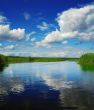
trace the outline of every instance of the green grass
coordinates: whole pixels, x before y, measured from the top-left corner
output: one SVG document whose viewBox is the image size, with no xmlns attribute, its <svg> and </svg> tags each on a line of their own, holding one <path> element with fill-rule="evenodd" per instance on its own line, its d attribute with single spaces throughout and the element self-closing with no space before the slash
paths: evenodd
<svg viewBox="0 0 94 110">
<path fill-rule="evenodd" d="M 81 69 L 84 71 L 91 71 L 92 73 L 92 70 L 94 74 L 94 65 L 88 65 L 80 64 Z"/>
<path fill-rule="evenodd" d="M 7 59 L 8 63 L 21 63 L 26 62 L 30 62 L 30 58 L 28 57 L 17 57 L 11 56 L 7 56 Z"/>
<path fill-rule="evenodd" d="M 88 53 L 83 55 L 82 55 L 79 60 L 79 63 L 85 65 L 94 65 L 94 53 Z"/>
<path fill-rule="evenodd" d="M 1 55 L 0 56 L 0 71 L 4 71 L 2 70 L 8 65 L 7 60 L 7 58 L 5 56 Z"/>
<path fill-rule="evenodd" d="M 8 56 L 0 55 L 0 59 L 1 59 L 0 63 L 2 63 L 2 64 L 6 62 L 9 63 L 16 63 L 31 62 L 53 62 L 64 61 L 68 60 L 66 61 L 79 61 L 80 64 L 94 64 L 94 53 L 88 53 L 83 55 L 82 55 L 80 59 L 78 58 L 64 58 L 50 57 L 24 57 L 12 56 Z"/>
<path fill-rule="evenodd" d="M 79 62 L 80 66 L 83 71 L 94 71 L 94 53 L 89 53 L 82 55 L 79 60 Z"/>
<path fill-rule="evenodd" d="M 0 71 L 4 71 L 3 70 L 8 64 L 13 63 L 20 63 L 33 62 L 58 62 L 68 60 L 68 61 L 77 60 L 77 58 L 61 58 L 51 57 L 53 58 L 45 57 L 24 57 L 12 56 L 8 56 L 0 55 Z"/>
<path fill-rule="evenodd" d="M 9 63 L 17 63 L 30 62 L 55 62 L 69 60 L 67 61 L 78 60 L 78 58 L 64 58 L 50 57 L 25 57 L 11 56 L 6 56 L 0 55 L 1 58 L 2 56 L 3 60 L 7 59 L 5 60 Z"/>
<path fill-rule="evenodd" d="M 10 56 L 9 58 L 8 56 L 8 62 L 11 63 L 15 63 L 19 62 L 17 63 L 30 62 L 56 62 L 68 60 L 70 61 L 75 60 L 77 60 L 77 58 L 61 58 L 49 57 L 51 58 L 45 57 L 14 57 Z"/>
<path fill-rule="evenodd" d="M 8 57 L 8 62 L 11 63 L 17 63 L 30 62 L 53 62 L 60 61 L 64 61 L 64 59 L 62 58 L 47 58 L 41 57 L 43 58 L 37 57 L 18 57 L 8 56 L 7 59 Z"/>
<path fill-rule="evenodd" d="M 87 70 L 89 69 L 92 70 L 94 69 L 94 53 L 88 53 L 83 55 L 79 58 L 64 58 L 50 57 L 51 58 L 47 57 L 24 57 L 12 56 L 8 56 L 0 55 L 0 70 L 2 71 L 4 67 L 5 67 L 10 63 L 18 63 L 33 62 L 53 62 L 68 61 L 77 61 L 80 65 L 82 68 L 82 69 Z"/>
</svg>

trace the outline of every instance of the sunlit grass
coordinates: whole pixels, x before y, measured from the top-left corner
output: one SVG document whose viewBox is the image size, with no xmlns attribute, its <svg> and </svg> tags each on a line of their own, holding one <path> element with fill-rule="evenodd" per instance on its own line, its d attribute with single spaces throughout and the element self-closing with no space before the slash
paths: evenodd
<svg viewBox="0 0 94 110">
<path fill-rule="evenodd" d="M 79 58 L 79 63 L 85 65 L 94 65 L 94 53 L 89 53 L 82 55 L 80 59 Z"/>
</svg>

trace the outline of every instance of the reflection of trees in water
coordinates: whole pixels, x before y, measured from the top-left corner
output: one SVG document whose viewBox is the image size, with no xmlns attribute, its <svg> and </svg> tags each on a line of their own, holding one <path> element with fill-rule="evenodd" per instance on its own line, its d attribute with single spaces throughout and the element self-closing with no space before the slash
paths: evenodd
<svg viewBox="0 0 94 110">
<path fill-rule="evenodd" d="M 94 65 L 88 65 L 90 64 L 84 65 L 86 64 L 80 64 L 81 69 L 84 71 L 89 71 L 94 72 Z"/>
<path fill-rule="evenodd" d="M 60 90 L 60 94 L 61 92 L 60 97 L 61 101 L 61 105 L 67 107 L 78 107 L 78 110 L 94 110 L 94 95 L 91 95 L 93 94 L 89 91 L 85 91 L 79 88 L 78 89 L 70 88 L 72 89 L 68 89 Z"/>
<path fill-rule="evenodd" d="M 0 59 L 0 72 L 2 72 L 6 66 L 7 65 L 3 62 L 2 61 L 1 57 Z"/>
<path fill-rule="evenodd" d="M 0 72 L 2 72 L 3 71 L 5 67 L 1 65 L 0 66 Z"/>
<path fill-rule="evenodd" d="M 8 67 L 7 59 L 3 56 L 0 55 L 0 72 L 2 72 L 7 65 Z"/>
<path fill-rule="evenodd" d="M 0 72 L 3 72 L 6 67 L 8 67 L 8 64 L 7 63 L 3 65 L 1 63 L 0 65 Z"/>
</svg>

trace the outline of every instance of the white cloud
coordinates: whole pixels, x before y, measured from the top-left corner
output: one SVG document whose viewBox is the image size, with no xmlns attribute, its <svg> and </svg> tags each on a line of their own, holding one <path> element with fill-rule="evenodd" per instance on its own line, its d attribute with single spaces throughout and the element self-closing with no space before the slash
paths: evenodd
<svg viewBox="0 0 94 110">
<path fill-rule="evenodd" d="M 25 29 L 18 28 L 16 29 L 12 29 L 11 31 L 10 26 L 11 25 L 0 25 L 0 40 L 19 40 L 23 38 L 25 34 Z"/>
<path fill-rule="evenodd" d="M 77 34 L 77 32 L 73 32 L 63 33 L 58 30 L 54 31 L 48 34 L 45 38 L 45 39 L 40 42 L 38 42 L 39 47 L 40 46 L 44 46 L 43 47 L 50 44 L 50 43 L 63 41 L 64 39 L 69 38 L 74 38 Z"/>
<path fill-rule="evenodd" d="M 67 44 L 69 42 L 65 40 L 65 41 L 62 42 L 62 44 Z"/>
<path fill-rule="evenodd" d="M 1 44 L 0 47 L 0 51 L 7 51 L 15 49 L 15 45 L 10 44 L 12 45 L 7 45 L 5 46 Z"/>
<path fill-rule="evenodd" d="M 76 30 L 77 34 L 75 37 L 78 37 L 84 40 L 87 40 L 94 39 L 94 31 L 93 33 L 94 29 L 94 5 L 90 5 L 80 8 L 73 8 L 63 12 L 58 15 L 57 21 L 59 25 L 61 33 L 62 31 L 62 33 L 75 32 Z"/>
<path fill-rule="evenodd" d="M 46 53 L 32 53 L 32 56 L 35 57 L 65 57 L 66 55 L 66 53 L 64 52 L 50 52 Z"/>
<path fill-rule="evenodd" d="M 31 35 L 33 35 L 37 32 L 32 31 L 34 32 L 30 32 L 30 33 L 26 35 L 26 41 L 29 41 L 31 39 L 29 38 L 33 36 Z"/>
<path fill-rule="evenodd" d="M 31 42 L 35 42 L 36 40 L 36 38 L 34 36 L 32 39 L 31 37 Z"/>
<path fill-rule="evenodd" d="M 24 11 L 23 15 L 25 19 L 25 20 L 29 20 L 31 17 L 31 15 L 29 13 L 25 12 Z"/>
<path fill-rule="evenodd" d="M 2 49 L 11 50 L 15 48 L 15 46 L 13 45 L 9 45 L 5 47 Z"/>
<path fill-rule="evenodd" d="M 18 52 L 8 52 L 10 51 L 6 52 L 4 50 L 2 51 L 0 51 L 1 54 L 9 55 L 18 56 L 25 56 L 40 57 L 79 57 L 83 54 L 89 52 L 93 52 L 90 50 L 82 50 L 78 48 L 76 48 L 69 46 L 63 46 L 65 47 L 60 48 L 53 50 L 55 49 L 48 50 L 50 51 L 46 51 L 40 52 L 42 51 L 38 51 L 32 52 L 34 51 L 30 52 L 20 52 L 22 51 Z M 13 46 L 9 47 L 8 45 L 8 51 L 10 47 L 10 49 L 16 49 L 14 48 L 16 47 L 13 48 Z"/>
<path fill-rule="evenodd" d="M 3 23 L 7 21 L 7 18 L 4 16 L 0 15 L 0 23 Z"/>
<path fill-rule="evenodd" d="M 48 29 L 49 27 L 47 23 L 46 22 L 42 22 L 42 24 L 37 26 L 37 28 L 38 28 L 42 31 L 44 31 Z"/>
<path fill-rule="evenodd" d="M 43 46 L 47 45 L 47 44 L 55 42 L 60 42 L 61 40 L 61 42 L 66 39 L 75 38 L 79 38 L 77 39 L 85 41 L 90 40 L 94 40 L 94 5 L 87 5 L 89 6 L 85 6 L 81 8 L 73 8 L 63 12 L 59 14 L 58 15 L 57 21 L 60 29 L 52 32 L 47 35 L 40 43 L 42 45 L 43 43 Z"/>
<path fill-rule="evenodd" d="M 94 20 L 93 22 L 94 16 L 94 5 L 88 5 L 90 6 L 86 6 L 82 8 L 77 9 L 79 8 L 68 9 L 70 10 L 65 11 L 58 15 L 57 22 L 59 23 L 60 29 L 60 30 L 65 32 L 76 31 L 80 32 L 85 31 L 86 31 L 91 28 L 92 28 L 92 25 L 94 28 Z"/>
<path fill-rule="evenodd" d="M 16 29 L 10 30 L 10 35 L 12 39 L 18 39 L 18 40 L 22 39 L 25 33 L 25 29 L 17 28 L 19 29 Z"/>
<path fill-rule="evenodd" d="M 48 52 L 50 53 L 41 52 L 43 53 L 39 52 L 34 53 L 36 52 L 5 52 L 3 53 L 2 51 L 2 54 L 7 55 L 20 56 L 26 56 L 39 57 L 45 57 L 43 56 L 48 57 L 65 57 L 66 55 L 66 53 L 64 52 Z M 10 49 L 12 48 L 8 47 L 6 48 Z M 1 53 L 1 52 L 0 51 L 0 53 Z"/>
<path fill-rule="evenodd" d="M 43 42 L 36 42 L 36 46 L 34 47 L 40 47 L 51 48 L 51 45 L 47 43 Z"/>
<path fill-rule="evenodd" d="M 65 57 L 66 56 L 66 52 L 53 52 L 47 56 L 51 57 L 53 56 L 56 57 Z"/>
</svg>

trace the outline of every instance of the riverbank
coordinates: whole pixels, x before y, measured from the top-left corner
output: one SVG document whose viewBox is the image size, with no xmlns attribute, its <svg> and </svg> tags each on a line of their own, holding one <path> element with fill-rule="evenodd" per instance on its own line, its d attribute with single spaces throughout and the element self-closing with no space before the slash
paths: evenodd
<svg viewBox="0 0 94 110">
<path fill-rule="evenodd" d="M 0 55 L 0 63 L 16 63 L 31 62 L 53 62 L 66 61 L 66 60 L 71 61 L 78 61 L 79 64 L 88 65 L 93 65 L 94 63 L 94 53 L 88 53 L 83 55 L 79 58 L 67 58 L 53 57 L 27 57 L 13 56 L 8 56 Z"/>
<path fill-rule="evenodd" d="M 79 60 L 79 64 L 86 65 L 94 65 L 94 53 L 88 53 L 83 55 L 82 55 Z"/>
<path fill-rule="evenodd" d="M 94 70 L 94 53 L 90 53 L 82 55 L 80 58 L 61 58 L 57 57 L 59 58 L 55 57 L 26 57 L 12 56 L 8 56 L 0 55 L 0 71 L 4 70 L 2 69 L 5 68 L 8 64 L 13 63 L 20 63 L 35 62 L 55 62 L 70 61 L 74 61 L 78 62 L 78 63 L 81 67 L 81 68 L 85 70 L 90 70 L 88 69 L 93 70 Z"/>
<path fill-rule="evenodd" d="M 77 58 L 66 58 L 52 57 L 26 57 L 12 56 L 6 56 L 0 55 L 0 58 L 5 60 L 6 62 L 11 63 L 17 63 L 30 62 L 56 62 L 68 60 L 70 61 L 74 61 L 75 59 L 75 61 L 79 59 Z"/>
</svg>

